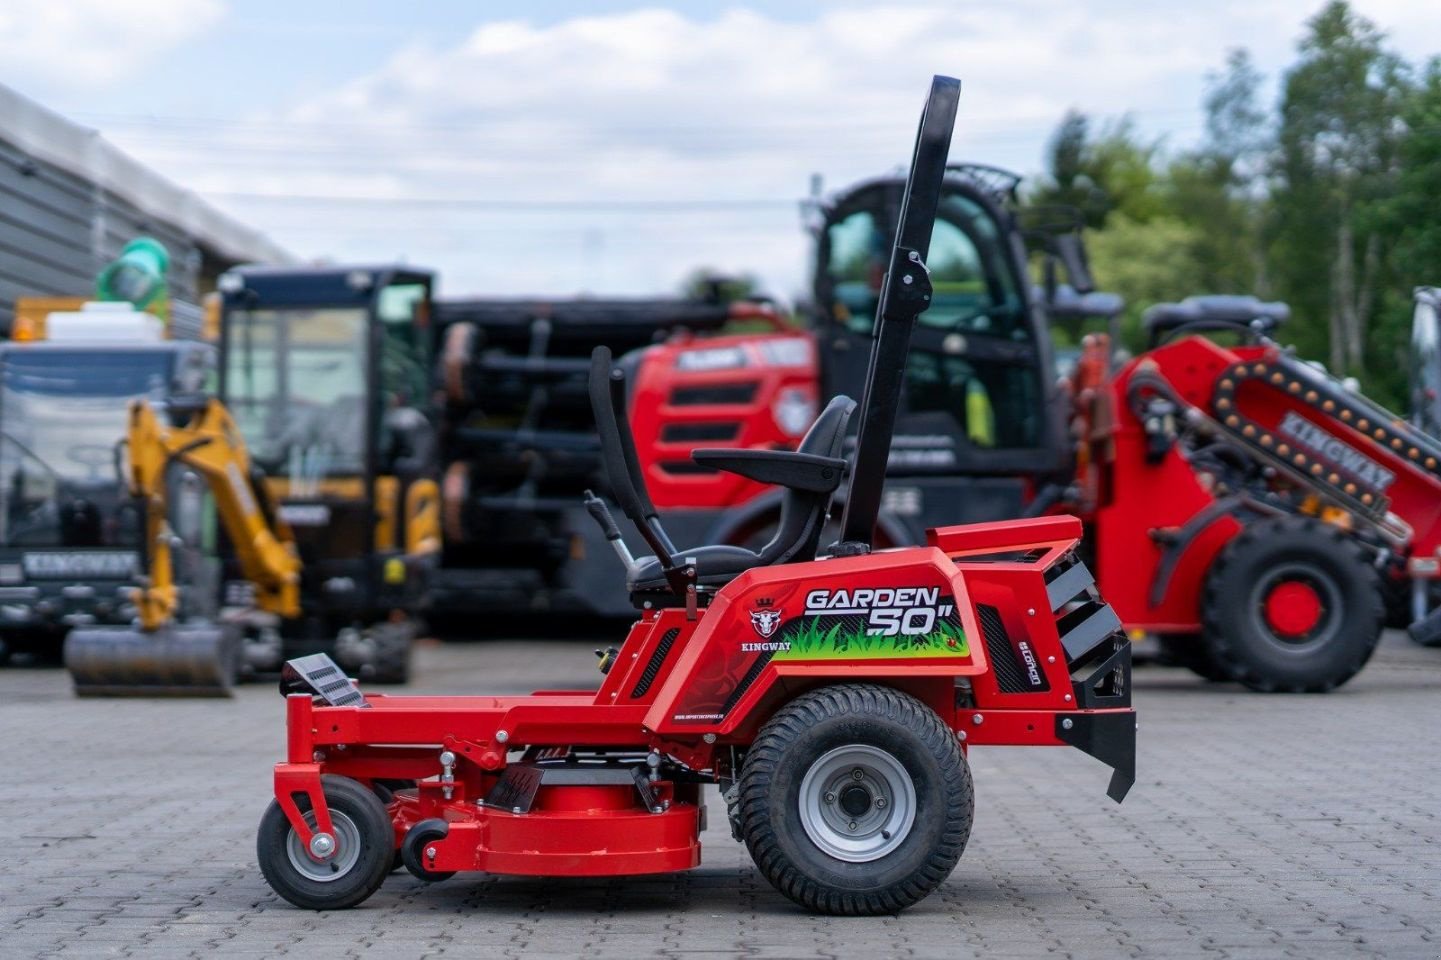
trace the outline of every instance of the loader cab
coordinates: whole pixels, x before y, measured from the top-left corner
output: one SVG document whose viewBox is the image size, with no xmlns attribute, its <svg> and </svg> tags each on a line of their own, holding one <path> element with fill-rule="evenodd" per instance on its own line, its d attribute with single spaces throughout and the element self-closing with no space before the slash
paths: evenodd
<svg viewBox="0 0 1441 960">
<path fill-rule="evenodd" d="M 919 319 L 912 337 L 888 470 L 887 506 L 911 510 L 919 518 L 929 511 L 916 500 L 945 500 L 955 521 L 958 495 L 972 496 L 977 516 L 1014 515 L 1021 510 L 1034 478 L 1062 474 L 1070 457 L 1065 438 L 1066 406 L 1060 393 L 1044 314 L 1028 274 L 1025 242 L 1011 206 L 1016 178 L 991 168 L 952 166 L 945 179 L 927 261 L 934 290 L 934 303 Z M 852 391 L 865 375 L 872 325 L 905 184 L 899 177 L 885 177 L 865 182 L 816 207 L 813 321 L 820 355 L 823 397 Z M 966 492 L 941 489 L 959 478 L 973 480 L 977 490 Z"/>
<path fill-rule="evenodd" d="M 427 413 L 432 273 L 403 266 L 305 268 L 240 268 L 221 277 L 221 394 L 299 547 L 305 570 L 303 586 L 308 608 L 362 618 L 379 607 L 411 607 L 424 581 L 413 553 L 428 551 L 438 507 L 433 478 L 433 430 Z"/>
</svg>

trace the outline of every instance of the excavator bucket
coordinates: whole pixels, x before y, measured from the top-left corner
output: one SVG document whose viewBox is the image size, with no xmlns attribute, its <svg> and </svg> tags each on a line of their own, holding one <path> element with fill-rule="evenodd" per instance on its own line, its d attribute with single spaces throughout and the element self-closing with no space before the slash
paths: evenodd
<svg viewBox="0 0 1441 960">
<path fill-rule="evenodd" d="M 231 696 L 241 649 L 240 629 L 232 625 L 204 623 L 168 625 L 152 632 L 135 627 L 83 627 L 72 630 L 64 643 L 64 660 L 72 678 L 77 696 Z"/>
</svg>

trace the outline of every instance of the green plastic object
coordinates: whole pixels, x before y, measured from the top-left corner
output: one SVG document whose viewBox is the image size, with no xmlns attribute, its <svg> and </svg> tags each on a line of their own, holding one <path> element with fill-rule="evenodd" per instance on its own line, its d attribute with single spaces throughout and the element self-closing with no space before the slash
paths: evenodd
<svg viewBox="0 0 1441 960">
<path fill-rule="evenodd" d="M 168 321 L 168 299 L 165 278 L 169 263 L 169 254 L 161 241 L 143 235 L 128 242 L 117 259 L 106 266 L 99 275 L 96 286 L 98 298 L 103 301 L 124 301 Z"/>
</svg>

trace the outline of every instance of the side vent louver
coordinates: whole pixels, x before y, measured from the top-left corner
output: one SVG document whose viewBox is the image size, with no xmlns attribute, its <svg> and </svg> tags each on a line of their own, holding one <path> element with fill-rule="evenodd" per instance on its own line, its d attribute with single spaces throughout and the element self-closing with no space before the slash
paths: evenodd
<svg viewBox="0 0 1441 960">
<path fill-rule="evenodd" d="M 1083 709 L 1130 707 L 1130 692 L 1126 684 L 1131 655 L 1131 647 L 1118 616 L 1094 591 L 1094 579 L 1084 564 L 1071 558 L 1046 572 L 1048 595 L 1071 676 L 1077 706 Z"/>
</svg>

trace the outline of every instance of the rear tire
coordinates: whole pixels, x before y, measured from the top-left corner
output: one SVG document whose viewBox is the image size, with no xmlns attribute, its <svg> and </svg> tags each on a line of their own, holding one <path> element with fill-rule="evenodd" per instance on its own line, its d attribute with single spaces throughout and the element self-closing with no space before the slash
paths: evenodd
<svg viewBox="0 0 1441 960">
<path fill-rule="evenodd" d="M 759 869 L 779 892 L 811 911 L 839 915 L 894 914 L 926 897 L 947 878 L 960 858 L 970 832 L 974 806 L 972 779 L 953 732 L 933 711 L 912 696 L 883 686 L 858 684 L 830 686 L 806 693 L 786 705 L 765 725 L 746 756 L 739 783 L 739 831 Z"/>
<path fill-rule="evenodd" d="M 394 851 L 393 829 L 385 807 L 374 793 L 353 779 L 325 774 L 320 780 L 334 828 L 336 849 L 332 856 L 323 862 L 310 859 L 277 800 L 272 802 L 261 821 L 257 839 L 257 855 L 262 874 L 275 892 L 297 907 L 314 910 L 339 910 L 358 905 L 379 889 L 391 868 Z M 308 797 L 296 797 L 298 806 L 313 828 L 314 822 Z"/>
<path fill-rule="evenodd" d="M 1336 528 L 1304 517 L 1277 517 L 1250 524 L 1220 552 L 1207 578 L 1202 613 L 1205 641 L 1210 657 L 1230 677 L 1261 692 L 1325 692 L 1343 684 L 1363 668 L 1379 641 L 1384 617 L 1378 574 L 1354 541 Z"/>
</svg>

